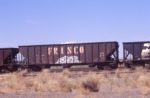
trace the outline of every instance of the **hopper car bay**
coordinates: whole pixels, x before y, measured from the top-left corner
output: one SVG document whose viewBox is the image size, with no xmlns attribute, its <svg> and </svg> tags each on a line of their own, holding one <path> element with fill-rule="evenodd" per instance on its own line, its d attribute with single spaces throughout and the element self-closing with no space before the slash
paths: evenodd
<svg viewBox="0 0 150 98">
<path fill-rule="evenodd" d="M 15 71 L 19 69 L 20 68 L 25 68 L 30 69 L 35 71 L 39 71 L 43 69 L 44 68 L 49 68 L 52 66 L 63 66 L 63 68 L 68 68 L 74 65 L 89 65 L 89 67 L 95 67 L 95 66 L 99 69 L 103 69 L 104 66 L 107 66 L 113 69 L 118 68 L 118 63 L 123 63 L 126 67 L 133 68 L 137 65 L 141 65 L 145 66 L 146 64 L 150 65 L 150 43 L 149 41 L 141 42 L 124 42 L 123 45 L 123 62 L 119 61 L 119 46 L 118 42 L 114 41 L 110 42 L 102 42 L 84 43 L 80 43 L 60 44 L 40 45 L 19 46 L 19 48 L 1 48 L 0 51 L 0 70 L 1 72 L 10 71 Z"/>
</svg>

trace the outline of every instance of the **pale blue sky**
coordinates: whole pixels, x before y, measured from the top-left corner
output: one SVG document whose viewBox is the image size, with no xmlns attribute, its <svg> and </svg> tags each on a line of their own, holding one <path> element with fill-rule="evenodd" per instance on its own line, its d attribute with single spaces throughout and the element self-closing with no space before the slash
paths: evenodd
<svg viewBox="0 0 150 98">
<path fill-rule="evenodd" d="M 87 42 L 108 41 L 119 41 L 120 43 L 124 41 L 136 41 L 143 40 L 141 41 L 150 40 L 150 0 L 0 0 L 0 47 L 9 47 L 21 45 L 40 44 L 45 44 L 60 43 L 68 41 L 79 42 Z"/>
</svg>

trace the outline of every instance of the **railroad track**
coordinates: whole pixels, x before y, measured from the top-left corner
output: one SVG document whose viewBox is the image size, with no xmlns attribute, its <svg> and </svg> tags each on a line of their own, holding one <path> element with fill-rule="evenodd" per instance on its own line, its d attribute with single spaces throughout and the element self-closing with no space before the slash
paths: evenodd
<svg viewBox="0 0 150 98">
<path fill-rule="evenodd" d="M 109 69 L 103 70 L 99 70 L 96 68 L 70 68 L 68 69 L 51 69 L 47 72 L 54 74 L 52 73 L 62 74 L 67 73 L 74 77 L 79 77 L 91 74 L 96 74 L 111 75 L 119 75 L 134 74 L 136 72 L 141 72 L 138 70 L 133 70 L 125 68 L 120 68 L 115 70 Z M 30 72 L 25 75 L 26 76 L 36 76 L 41 72 Z M 150 70 L 142 69 L 142 71 L 147 72 L 149 72 L 150 74 Z"/>
<path fill-rule="evenodd" d="M 57 74 L 61 73 L 65 73 L 65 71 L 71 73 L 71 75 L 76 77 L 81 76 L 82 73 L 82 76 L 94 73 L 94 74 L 98 74 L 113 75 L 117 75 L 128 74 L 132 74 L 136 72 L 140 72 L 139 68 L 138 70 L 134 70 L 128 69 L 124 67 L 118 67 L 120 68 L 113 70 L 115 69 L 111 69 L 107 68 L 103 70 L 97 70 L 99 69 L 92 67 L 94 68 L 90 68 L 86 66 L 82 67 L 84 68 L 79 67 L 75 68 L 70 68 L 66 69 L 60 68 L 52 68 L 46 72 L 53 73 L 59 73 Z M 43 71 L 37 72 L 30 71 L 32 72 L 27 72 L 23 75 L 26 76 L 36 76 Z M 5 74 L 0 74 L 0 78 L 2 76 L 8 76 L 11 74 L 7 74 L 7 73 Z M 141 70 L 145 72 L 150 72 L 150 70 L 144 69 Z"/>
</svg>

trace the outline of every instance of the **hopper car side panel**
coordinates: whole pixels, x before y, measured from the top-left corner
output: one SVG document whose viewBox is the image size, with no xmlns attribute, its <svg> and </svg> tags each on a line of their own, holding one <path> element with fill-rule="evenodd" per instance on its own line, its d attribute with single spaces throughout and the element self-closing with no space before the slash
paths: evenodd
<svg viewBox="0 0 150 98">
<path fill-rule="evenodd" d="M 35 59 L 36 64 L 41 64 L 41 47 L 37 46 L 36 48 L 35 46 L 35 55 L 36 61 Z"/>
<path fill-rule="evenodd" d="M 2 66 L 6 64 L 10 64 L 14 63 L 16 54 L 18 53 L 18 49 L 16 48 L 1 48 L 0 51 L 0 66 Z"/>
<path fill-rule="evenodd" d="M 18 48 L 0 48 L 0 72 L 17 71 L 16 70 L 20 67 L 18 66 L 16 60 L 17 62 L 16 56 L 19 51 Z"/>
<path fill-rule="evenodd" d="M 29 60 L 28 58 L 29 62 L 29 65 L 37 64 L 35 62 L 36 57 L 35 56 L 35 47 L 29 47 L 28 50 Z"/>
<path fill-rule="evenodd" d="M 48 59 L 48 53 L 47 49 L 48 47 L 47 46 L 43 46 L 42 48 L 41 46 L 41 60 L 42 62 L 40 63 L 45 64 L 49 64 Z"/>
<path fill-rule="evenodd" d="M 146 41 L 142 42 L 124 42 L 123 45 L 123 57 L 125 65 L 128 65 L 126 66 L 131 65 L 143 65 L 147 63 L 150 63 L 150 58 L 143 58 L 142 56 L 142 52 L 144 48 L 144 44 L 148 44 L 146 43 L 150 44 L 150 42 L 149 41 Z"/>
<path fill-rule="evenodd" d="M 0 53 L 0 65 L 1 67 L 4 63 L 4 59 L 3 61 L 4 57 L 3 50 L 1 48 Z"/>
<path fill-rule="evenodd" d="M 91 55 L 93 54 L 92 49 L 92 45 L 94 44 L 86 44 L 85 47 L 85 53 L 86 57 L 84 58 L 86 58 L 86 62 L 84 63 L 92 63 L 93 56 Z"/>
<path fill-rule="evenodd" d="M 113 63 L 113 62 L 117 63 L 118 61 L 118 43 L 116 42 L 98 42 L 96 43 L 82 43 L 76 44 L 62 44 L 46 45 L 42 45 L 24 46 L 20 46 L 19 49 L 21 53 L 25 59 L 26 60 L 26 64 L 31 65 L 57 65 L 70 64 L 72 65 L 77 64 L 75 65 L 86 64 L 103 63 Z M 114 58 L 112 58 L 112 55 L 114 55 Z"/>
</svg>

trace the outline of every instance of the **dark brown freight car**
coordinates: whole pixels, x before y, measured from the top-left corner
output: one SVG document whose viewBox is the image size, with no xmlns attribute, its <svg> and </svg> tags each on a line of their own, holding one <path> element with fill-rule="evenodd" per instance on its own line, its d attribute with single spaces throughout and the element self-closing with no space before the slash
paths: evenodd
<svg viewBox="0 0 150 98">
<path fill-rule="evenodd" d="M 19 52 L 18 48 L 0 48 L 0 71 L 2 71 L 2 69 L 6 71 L 6 70 L 9 71 L 17 70 L 16 57 L 17 53 Z"/>
<path fill-rule="evenodd" d="M 56 66 L 61 65 L 64 67 L 68 67 L 74 65 L 83 65 L 98 66 L 96 67 L 101 68 L 106 65 L 107 65 L 113 68 L 117 68 L 118 66 L 118 42 L 96 42 L 94 43 L 79 43 L 65 44 L 61 44 L 43 45 L 37 45 L 23 46 L 19 46 L 19 50 L 22 55 L 22 61 L 23 61 L 25 65 L 36 68 L 40 67 L 41 68 L 50 68 L 50 66 Z"/>
<path fill-rule="evenodd" d="M 145 67 L 145 65 L 149 65 L 147 66 L 150 67 L 149 64 L 150 66 L 150 41 L 145 41 L 141 42 L 124 42 L 123 44 L 123 48 L 124 62 L 127 67 L 130 67 L 135 68 L 135 66 L 139 65 Z"/>
</svg>

